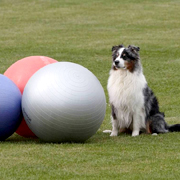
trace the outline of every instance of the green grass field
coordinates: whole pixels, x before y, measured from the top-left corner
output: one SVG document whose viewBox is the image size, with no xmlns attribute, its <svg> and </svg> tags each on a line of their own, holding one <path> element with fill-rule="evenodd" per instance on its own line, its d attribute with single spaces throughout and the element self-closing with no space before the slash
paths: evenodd
<svg viewBox="0 0 180 180">
<path fill-rule="evenodd" d="M 125 45 L 133 44 L 141 47 L 140 51 L 144 72 L 149 85 L 158 97 L 161 110 L 165 112 L 168 124 L 180 123 L 180 77 L 179 73 L 180 65 L 180 0 L 125 0 L 88 0 L 0 0 L 0 73 L 3 73 L 13 63 L 20 59 L 29 56 L 38 55 L 48 56 L 59 61 L 68 61 L 80 64 L 92 71 L 99 79 L 104 88 L 108 102 L 107 92 L 106 88 L 109 71 L 111 67 L 111 47 L 122 43 Z M 113 179 L 159 179 L 180 179 L 180 133 L 172 133 L 155 136 L 143 134 L 137 137 L 132 137 L 126 134 L 111 138 L 108 134 L 102 134 L 103 129 L 111 129 L 110 118 L 110 108 L 107 103 L 107 113 L 102 125 L 96 134 L 83 144 L 61 144 L 45 143 L 39 140 L 26 139 L 15 134 L 10 137 L 4 142 L 0 142 L 0 180 L 54 180 L 59 179 L 70 180 L 87 179 L 94 180 L 101 179 L 106 180 Z"/>
</svg>

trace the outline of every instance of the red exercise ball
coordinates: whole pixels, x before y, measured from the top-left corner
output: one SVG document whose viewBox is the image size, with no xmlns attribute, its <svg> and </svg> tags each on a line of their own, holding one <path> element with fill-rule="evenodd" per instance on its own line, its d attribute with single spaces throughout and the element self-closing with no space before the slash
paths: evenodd
<svg viewBox="0 0 180 180">
<path fill-rule="evenodd" d="M 5 71 L 4 75 L 6 76 L 14 82 L 17 85 L 22 95 L 26 84 L 32 75 L 41 68 L 49 64 L 59 62 L 51 58 L 43 56 L 31 56 L 22 59 L 18 61 L 13 64 Z M 25 121 L 24 118 L 23 119 L 20 125 L 16 131 L 16 133 L 24 137 L 36 137 L 36 135 L 30 130 Z"/>
</svg>

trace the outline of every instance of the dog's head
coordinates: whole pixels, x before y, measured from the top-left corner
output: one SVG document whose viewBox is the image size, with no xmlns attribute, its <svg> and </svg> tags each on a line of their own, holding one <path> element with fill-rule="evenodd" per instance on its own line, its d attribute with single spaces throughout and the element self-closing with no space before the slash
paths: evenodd
<svg viewBox="0 0 180 180">
<path fill-rule="evenodd" d="M 112 49 L 113 65 L 113 69 L 116 70 L 121 68 L 129 70 L 130 72 L 134 72 L 136 66 L 138 61 L 139 61 L 139 52 L 140 48 L 132 45 L 129 45 L 128 48 L 126 48 L 122 45 L 117 45 L 119 46 L 113 46 Z"/>
</svg>

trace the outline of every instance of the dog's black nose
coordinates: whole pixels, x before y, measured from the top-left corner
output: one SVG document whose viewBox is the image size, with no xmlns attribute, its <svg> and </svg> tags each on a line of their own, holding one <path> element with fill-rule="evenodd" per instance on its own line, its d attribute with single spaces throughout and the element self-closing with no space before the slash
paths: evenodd
<svg viewBox="0 0 180 180">
<path fill-rule="evenodd" d="M 118 65 L 119 63 L 120 62 L 116 60 L 115 63 L 115 65 Z"/>
</svg>

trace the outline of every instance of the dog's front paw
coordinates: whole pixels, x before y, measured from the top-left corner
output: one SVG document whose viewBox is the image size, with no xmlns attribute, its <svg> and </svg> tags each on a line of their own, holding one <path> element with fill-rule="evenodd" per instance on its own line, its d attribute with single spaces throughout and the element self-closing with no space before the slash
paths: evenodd
<svg viewBox="0 0 180 180">
<path fill-rule="evenodd" d="M 152 133 L 153 136 L 157 136 L 159 134 L 155 133 Z"/>
<path fill-rule="evenodd" d="M 132 136 L 135 137 L 135 136 L 139 136 L 139 131 L 136 130 L 132 132 Z"/>
<path fill-rule="evenodd" d="M 118 136 L 118 131 L 112 131 L 110 135 L 112 138 L 114 136 Z"/>
<path fill-rule="evenodd" d="M 112 133 L 112 130 L 104 130 L 103 133 Z"/>
</svg>

